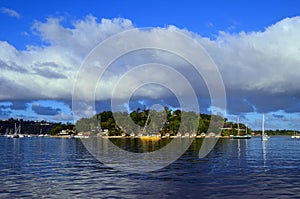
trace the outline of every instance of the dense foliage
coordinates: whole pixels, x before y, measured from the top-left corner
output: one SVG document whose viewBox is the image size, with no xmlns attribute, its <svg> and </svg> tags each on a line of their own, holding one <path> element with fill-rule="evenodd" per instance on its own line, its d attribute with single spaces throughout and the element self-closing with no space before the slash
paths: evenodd
<svg viewBox="0 0 300 199">
<path fill-rule="evenodd" d="M 223 127 L 221 133 L 222 136 L 237 135 L 237 134 L 244 135 L 247 131 L 248 135 L 252 130 L 246 127 L 246 125 L 241 123 L 239 124 L 232 122 L 228 122 L 226 118 L 217 117 L 216 121 L 211 121 L 211 115 L 205 114 L 197 114 L 194 112 L 186 112 L 178 110 L 171 110 L 166 108 L 162 111 L 156 111 L 138 108 L 138 109 L 129 113 L 113 113 L 110 111 L 105 111 L 98 114 L 91 118 L 83 118 L 77 121 L 76 125 L 69 123 L 65 124 L 61 123 L 56 123 L 44 121 L 25 121 L 21 119 L 15 119 L 11 118 L 2 122 L 0 119 L 0 134 L 14 133 L 15 126 L 21 126 L 21 133 L 30 134 L 46 134 L 57 135 L 63 130 L 70 130 L 74 132 L 90 132 L 103 133 L 103 129 L 109 135 L 120 135 L 125 132 L 129 136 L 132 132 L 137 133 L 144 133 L 146 123 L 147 132 L 159 133 L 163 135 L 167 134 L 174 135 L 178 132 L 185 133 L 195 133 L 199 136 L 201 133 L 219 132 L 220 130 L 219 126 L 223 123 Z M 288 130 L 266 130 L 265 132 L 269 135 L 299 135 L 300 131 Z M 188 121 L 182 121 L 182 116 L 186 117 Z M 253 131 L 257 135 L 261 134 L 261 131 Z M 115 118 L 119 119 L 117 125 Z M 211 122 L 210 131 L 208 132 L 210 123 Z M 127 120 L 122 120 L 122 118 L 127 118 Z M 193 119 L 199 117 L 196 121 Z M 213 124 L 217 122 L 217 126 Z M 164 121 L 163 124 L 159 122 Z M 216 129 L 213 127 L 219 127 Z"/>
<path fill-rule="evenodd" d="M 225 122 L 228 120 L 219 116 L 214 116 L 214 121 L 211 121 L 212 116 L 207 114 L 198 114 L 194 112 L 187 112 L 179 110 L 173 110 L 166 108 L 162 111 L 158 111 L 138 108 L 130 113 L 123 112 L 113 113 L 110 111 L 105 111 L 98 114 L 91 118 L 83 118 L 76 122 L 76 127 L 78 132 L 84 132 L 93 131 L 99 132 L 104 129 L 108 131 L 108 135 L 120 135 L 125 132 L 128 136 L 132 133 L 143 133 L 146 127 L 148 132 L 159 133 L 163 135 L 167 134 L 174 135 L 178 132 L 183 133 L 194 133 L 198 135 L 202 133 L 217 133 L 221 131 L 221 135 L 225 136 L 241 134 L 242 135 L 246 133 L 246 126 L 243 124 L 239 124 L 240 131 L 237 130 L 238 124 L 231 122 Z M 251 129 L 247 128 L 247 132 L 250 133 Z M 116 123 L 115 118 L 117 118 L 118 124 Z M 222 127 L 227 127 L 226 129 L 222 129 Z M 182 118 L 186 118 L 183 122 Z M 162 124 L 161 121 L 165 121 Z"/>
<path fill-rule="evenodd" d="M 17 119 L 11 118 L 9 119 L 4 121 L 0 121 L 0 133 L 1 135 L 14 133 L 16 127 L 20 127 L 20 129 L 21 133 L 28 134 L 47 134 L 56 135 L 62 131 L 63 130 L 75 130 L 75 126 L 73 124 L 69 123 L 66 124 L 49 122 L 43 120 L 41 121 L 26 121 L 21 119 Z"/>
</svg>

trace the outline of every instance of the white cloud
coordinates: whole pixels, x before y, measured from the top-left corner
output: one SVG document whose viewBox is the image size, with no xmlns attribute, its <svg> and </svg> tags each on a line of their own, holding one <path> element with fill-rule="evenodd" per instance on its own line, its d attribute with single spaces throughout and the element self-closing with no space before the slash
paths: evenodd
<svg viewBox="0 0 300 199">
<path fill-rule="evenodd" d="M 73 120 L 73 116 L 69 114 L 67 114 L 63 112 L 61 113 L 60 113 L 56 115 L 52 116 L 52 119 L 56 121 L 69 121 Z"/>
<path fill-rule="evenodd" d="M 1 84 L 0 100 L 23 99 L 70 99 L 72 94 L 74 80 L 80 65 L 89 52 L 100 42 L 114 34 L 134 27 L 131 21 L 127 19 L 104 19 L 98 20 L 90 15 L 81 20 L 74 21 L 71 27 L 66 27 L 61 24 L 62 18 L 49 18 L 44 22 L 36 21 L 31 29 L 44 41 L 45 46 L 27 46 L 27 50 L 19 50 L 5 41 L 0 41 L 0 65 L 1 71 L 0 78 Z M 300 70 L 300 17 L 284 19 L 260 32 L 242 32 L 235 34 L 220 32 L 215 40 L 202 37 L 186 30 L 179 30 L 196 38 L 207 50 L 220 69 L 229 95 L 232 90 L 245 91 L 246 95 L 253 96 L 257 91 L 267 93 L 268 95 L 286 93 L 300 94 L 299 78 Z M 166 64 L 174 66 L 181 73 L 189 77 L 195 88 L 199 86 L 197 77 L 193 77 L 194 73 L 183 60 L 177 58 L 172 55 L 157 51 L 141 52 L 138 57 L 130 56 L 120 60 L 107 71 L 101 92 L 102 98 L 109 95 L 120 75 L 129 70 L 132 66 L 144 63 L 160 61 Z M 172 26 L 165 30 L 157 28 L 147 32 L 136 32 L 136 43 L 151 39 L 155 42 L 164 43 L 164 38 L 155 37 L 155 31 L 165 31 L 167 36 L 168 30 L 177 29 Z M 143 75 L 154 74 L 149 73 L 133 75 L 123 87 L 138 84 L 138 79 L 143 79 Z M 157 98 L 164 95 L 164 91 L 153 87 L 153 92 L 145 92 L 146 96 L 153 96 Z M 162 71 L 156 78 L 165 79 L 169 74 Z M 179 47 L 183 44 L 179 41 L 167 44 Z M 147 54 L 146 59 L 143 53 Z M 185 87 L 180 87 L 184 91 Z M 249 99 L 249 103 L 254 103 Z"/>
<path fill-rule="evenodd" d="M 50 18 L 44 23 L 40 22 L 35 22 L 33 29 L 37 35 L 41 35 L 41 40 L 49 43 L 45 46 L 27 46 L 27 50 L 19 50 L 5 41 L 0 41 L 0 64 L 1 72 L 0 76 L 1 82 L 1 88 L 0 100 L 23 99 L 70 99 L 72 94 L 73 82 L 76 76 L 77 71 L 81 63 L 84 58 L 94 46 L 109 36 L 132 27 L 131 21 L 124 19 L 112 19 L 114 20 L 103 19 L 99 23 L 95 17 L 87 16 L 86 19 L 75 21 L 72 28 L 67 28 L 60 24 L 60 19 Z"/>
<path fill-rule="evenodd" d="M 1 13 L 9 15 L 11 17 L 20 18 L 21 17 L 19 13 L 14 10 L 7 8 L 3 7 L 0 9 Z"/>
<path fill-rule="evenodd" d="M 241 32 L 238 34 L 232 34 L 221 32 L 217 39 L 213 41 L 202 38 L 199 38 L 200 42 L 204 45 L 214 60 L 220 68 L 225 82 L 229 88 L 236 89 L 243 89 L 251 91 L 256 90 L 263 90 L 270 93 L 278 93 L 294 91 L 299 92 L 300 90 L 299 84 L 300 64 L 300 42 L 299 38 L 300 32 L 300 17 L 296 17 L 292 18 L 287 18 L 267 28 L 261 32 Z"/>
<path fill-rule="evenodd" d="M 62 18 L 48 18 L 45 23 L 40 22 L 36 22 L 33 26 L 33 30 L 39 35 L 40 35 L 42 40 L 48 43 L 52 47 L 67 49 L 68 53 L 72 53 L 72 55 L 79 55 L 81 58 L 87 54 L 95 45 L 112 35 L 127 29 L 133 28 L 131 21 L 127 19 L 117 18 L 111 20 L 107 19 L 101 19 L 100 23 L 95 16 L 89 15 L 84 19 L 73 22 L 73 27 L 69 28 L 65 27 L 61 24 Z"/>
</svg>

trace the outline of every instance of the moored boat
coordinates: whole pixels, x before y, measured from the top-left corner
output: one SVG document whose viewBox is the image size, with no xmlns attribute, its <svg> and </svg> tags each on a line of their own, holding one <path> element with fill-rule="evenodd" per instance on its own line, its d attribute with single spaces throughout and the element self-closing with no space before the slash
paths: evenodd
<svg viewBox="0 0 300 199">
<path fill-rule="evenodd" d="M 239 124 L 239 117 L 237 121 L 238 129 L 237 127 L 238 133 L 238 134 L 233 136 L 229 136 L 233 139 L 250 139 L 253 137 L 251 135 L 247 133 L 247 126 L 246 126 L 245 130 L 244 129 L 240 129 Z M 245 134 L 246 135 L 240 135 L 240 131 L 245 131 L 246 131 Z"/>
<path fill-rule="evenodd" d="M 294 135 L 290 137 L 292 138 L 295 139 L 300 139 L 300 135 L 297 135 L 295 131 L 294 130 Z"/>
<path fill-rule="evenodd" d="M 264 115 L 263 113 L 262 122 L 262 141 L 266 141 L 271 137 L 269 136 L 265 133 L 264 126 Z"/>
<path fill-rule="evenodd" d="M 232 136 L 233 139 L 251 139 L 252 137 L 252 136 L 248 134 L 246 135 L 240 135 Z"/>
</svg>

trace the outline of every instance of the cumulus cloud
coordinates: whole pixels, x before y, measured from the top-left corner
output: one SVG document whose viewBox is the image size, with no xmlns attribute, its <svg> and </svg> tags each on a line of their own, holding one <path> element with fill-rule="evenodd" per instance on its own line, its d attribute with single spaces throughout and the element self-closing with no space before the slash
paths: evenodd
<svg viewBox="0 0 300 199">
<path fill-rule="evenodd" d="M 0 64 L 1 72 L 0 76 L 1 82 L 1 89 L 0 100 L 25 99 L 70 99 L 72 94 L 73 82 L 81 63 L 84 58 L 94 46 L 109 36 L 132 27 L 131 21 L 124 19 L 112 19 L 114 20 L 102 19 L 99 23 L 94 16 L 88 16 L 84 19 L 73 22 L 73 28 L 66 28 L 60 23 L 62 19 L 53 18 L 49 18 L 44 22 L 35 22 L 33 26 L 33 31 L 41 37 L 41 40 L 45 42 L 45 46 L 27 46 L 27 50 L 18 50 L 12 45 L 5 41 L 0 41 Z"/>
<path fill-rule="evenodd" d="M 214 40 L 198 37 L 198 39 L 208 51 L 220 69 L 225 83 L 228 96 L 236 98 L 237 96 L 242 104 L 242 98 L 247 98 L 250 103 L 258 107 L 258 111 L 263 111 L 282 110 L 287 109 L 295 111 L 299 110 L 298 105 L 300 89 L 299 83 L 300 65 L 300 42 L 299 38 L 300 30 L 300 17 L 293 17 L 284 19 L 268 27 L 264 30 L 259 32 L 241 32 L 237 34 L 232 34 L 221 32 L 218 37 Z"/>
<path fill-rule="evenodd" d="M 6 14 L 11 17 L 20 18 L 21 17 L 19 13 L 16 11 L 15 10 L 3 7 L 0 9 L 1 13 Z"/>
<path fill-rule="evenodd" d="M 175 29 L 191 36 L 202 44 L 219 68 L 225 84 L 229 103 L 229 108 L 235 113 L 241 112 L 262 111 L 286 110 L 291 112 L 300 110 L 299 100 L 300 90 L 298 77 L 300 73 L 300 42 L 299 38 L 300 32 L 300 17 L 293 17 L 284 19 L 258 32 L 246 32 L 234 33 L 220 32 L 216 39 L 205 38 L 194 33 L 171 26 L 166 29 L 155 28 L 150 31 L 137 31 L 135 37 L 137 43 L 146 40 L 163 43 L 167 41 L 162 37 L 155 37 L 157 31 L 164 31 L 168 36 L 168 31 Z M 125 30 L 135 28 L 130 20 L 121 18 L 113 19 L 103 19 L 99 20 L 91 14 L 82 19 L 74 21 L 71 26 L 65 27 L 62 22 L 63 18 L 49 18 L 44 22 L 36 21 L 31 30 L 39 36 L 44 45 L 38 46 L 29 46 L 24 50 L 18 50 L 12 45 L 5 41 L 0 41 L 0 65 L 1 71 L 0 78 L 1 84 L 0 100 L 17 100 L 43 99 L 66 100 L 71 99 L 74 81 L 82 61 L 95 46 L 110 36 Z M 156 62 L 173 66 L 190 81 L 193 87 L 201 97 L 208 98 L 203 81 L 186 61 L 166 52 L 158 51 L 140 51 L 135 54 L 122 57 L 108 69 L 99 85 L 97 95 L 101 99 L 106 99 L 105 96 L 109 96 L 117 81 L 134 66 L 145 63 Z M 158 98 L 168 96 L 170 92 L 155 86 L 139 89 L 139 96 Z M 153 75 L 154 71 L 150 70 L 136 74 L 132 73 L 122 86 L 124 93 L 129 85 L 135 86 L 149 74 Z M 184 93 L 185 89 L 180 83 L 168 78 L 168 72 L 163 70 L 157 74 L 157 80 L 166 81 L 173 81 Z M 181 47 L 181 41 L 175 41 L 167 44 Z M 56 114 L 59 118 L 65 116 Z M 113 53 L 107 50 L 107 54 Z M 203 91 L 206 95 L 200 95 Z"/>
<path fill-rule="evenodd" d="M 69 121 L 73 120 L 73 116 L 69 114 L 67 114 L 63 112 L 60 113 L 53 116 L 52 117 L 53 120 L 58 121 Z"/>
<path fill-rule="evenodd" d="M 233 89 L 238 89 L 242 88 L 250 91 L 253 90 L 262 90 L 269 93 L 277 93 L 299 91 L 299 82 L 298 77 L 300 73 L 300 59 L 300 42 L 299 38 L 300 28 L 300 17 L 296 17 L 292 18 L 287 18 L 275 24 L 268 27 L 263 31 L 259 32 L 241 32 L 237 34 L 232 34 L 221 32 L 217 39 L 212 41 L 199 38 L 221 70 L 225 81 L 228 86 Z"/>
</svg>

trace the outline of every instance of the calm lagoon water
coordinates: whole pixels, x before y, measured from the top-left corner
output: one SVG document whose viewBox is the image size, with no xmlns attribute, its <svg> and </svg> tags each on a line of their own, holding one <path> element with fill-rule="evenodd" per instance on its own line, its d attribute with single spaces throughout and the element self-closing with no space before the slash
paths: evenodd
<svg viewBox="0 0 300 199">
<path fill-rule="evenodd" d="M 37 198 L 150 198 L 158 197 L 163 198 L 274 198 L 300 198 L 300 140 L 287 137 L 273 137 L 268 141 L 264 143 L 257 137 L 247 140 L 220 139 L 208 156 L 202 159 L 198 159 L 198 150 L 201 144 L 201 139 L 195 140 L 189 150 L 179 159 L 164 169 L 150 173 L 132 174 L 119 171 L 107 167 L 94 158 L 89 153 L 79 139 L 60 139 L 41 137 L 14 139 L 0 137 L 0 198 L 16 198 L 20 197 Z"/>
</svg>

